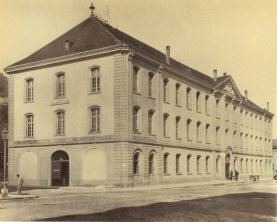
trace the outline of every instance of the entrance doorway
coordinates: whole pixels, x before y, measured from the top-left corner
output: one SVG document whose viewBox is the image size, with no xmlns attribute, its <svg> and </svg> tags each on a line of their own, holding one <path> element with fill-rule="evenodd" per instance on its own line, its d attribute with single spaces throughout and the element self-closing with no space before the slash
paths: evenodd
<svg viewBox="0 0 277 222">
<path fill-rule="evenodd" d="M 54 186 L 69 186 L 69 157 L 67 153 L 63 151 L 57 151 L 53 153 L 51 157 L 52 173 L 52 178 L 51 185 Z"/>
<path fill-rule="evenodd" d="M 228 154 L 230 153 L 226 154 L 225 163 L 225 176 L 227 180 L 229 179 L 230 171 L 230 154 Z"/>
</svg>

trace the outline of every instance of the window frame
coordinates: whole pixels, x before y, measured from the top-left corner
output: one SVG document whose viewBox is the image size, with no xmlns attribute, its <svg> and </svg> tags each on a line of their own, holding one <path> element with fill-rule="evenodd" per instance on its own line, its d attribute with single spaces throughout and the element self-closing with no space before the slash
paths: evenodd
<svg viewBox="0 0 277 222">
<path fill-rule="evenodd" d="M 89 107 L 89 121 L 90 125 L 89 132 L 90 134 L 94 134 L 101 133 L 101 107 L 97 105 L 96 105 Z"/>
</svg>

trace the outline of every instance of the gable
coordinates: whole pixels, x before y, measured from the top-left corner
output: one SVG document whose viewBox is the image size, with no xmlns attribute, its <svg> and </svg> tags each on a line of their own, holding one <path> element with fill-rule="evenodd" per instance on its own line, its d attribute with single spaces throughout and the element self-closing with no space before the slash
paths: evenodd
<svg viewBox="0 0 277 222">
<path fill-rule="evenodd" d="M 235 98 L 239 100 L 242 100 L 242 96 L 237 87 L 234 81 L 231 76 L 228 76 L 221 81 L 217 84 L 216 85 L 214 89 L 215 90 L 219 91 L 225 95 L 231 97 L 231 98 Z"/>
</svg>

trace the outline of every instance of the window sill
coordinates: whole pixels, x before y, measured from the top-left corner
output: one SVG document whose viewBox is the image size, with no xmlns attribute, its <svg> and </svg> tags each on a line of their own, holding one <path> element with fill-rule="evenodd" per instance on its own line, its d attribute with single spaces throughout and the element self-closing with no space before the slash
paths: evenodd
<svg viewBox="0 0 277 222">
<path fill-rule="evenodd" d="M 100 131 L 95 131 L 97 132 L 89 131 L 89 134 L 100 134 L 102 132 Z"/>
<path fill-rule="evenodd" d="M 58 137 L 64 137 L 66 135 L 64 134 L 56 134 L 53 136 Z"/>
<path fill-rule="evenodd" d="M 205 114 L 208 116 L 210 116 L 210 114 L 208 113 Z"/>
<path fill-rule="evenodd" d="M 192 139 L 187 139 L 188 142 L 192 142 Z"/>
<path fill-rule="evenodd" d="M 141 93 L 133 91 L 133 94 L 140 95 L 141 95 Z"/>
<path fill-rule="evenodd" d="M 176 108 L 177 107 L 181 108 L 182 106 L 178 104 L 176 104 Z"/>
<path fill-rule="evenodd" d="M 24 137 L 24 139 L 29 140 L 27 139 L 32 139 L 33 141 L 34 137 L 34 136 L 30 137 Z"/>
<path fill-rule="evenodd" d="M 165 139 L 170 139 L 170 137 L 168 136 L 164 136 Z"/>
<path fill-rule="evenodd" d="M 190 172 L 188 172 L 187 175 L 194 175 Z"/>
<path fill-rule="evenodd" d="M 182 139 L 178 137 L 178 138 L 175 139 L 181 141 Z"/>
<path fill-rule="evenodd" d="M 197 141 L 197 143 L 202 143 L 202 141 Z"/>
<path fill-rule="evenodd" d="M 170 174 L 168 173 L 164 173 L 164 176 L 170 176 Z"/>
<path fill-rule="evenodd" d="M 101 94 L 101 91 L 97 92 L 91 92 L 87 95 L 90 95 Z"/>
<path fill-rule="evenodd" d="M 171 104 L 169 102 L 164 100 L 163 102 L 167 104 Z"/>
<path fill-rule="evenodd" d="M 198 111 L 196 112 L 201 114 L 201 111 Z"/>
<path fill-rule="evenodd" d="M 182 173 L 176 173 L 177 177 L 178 176 L 182 175 Z"/>
<path fill-rule="evenodd" d="M 149 99 L 156 100 L 156 98 L 152 96 L 148 96 Z"/>
<path fill-rule="evenodd" d="M 142 134 L 142 133 L 137 131 L 133 131 L 133 134 L 138 135 Z"/>
<path fill-rule="evenodd" d="M 34 100 L 30 101 L 26 101 L 23 103 L 27 104 L 30 103 L 34 103 Z"/>
<path fill-rule="evenodd" d="M 188 107 L 187 106 L 187 110 L 192 111 L 192 108 Z"/>
<path fill-rule="evenodd" d="M 209 142 L 207 142 L 205 143 L 210 145 L 212 143 Z"/>
</svg>

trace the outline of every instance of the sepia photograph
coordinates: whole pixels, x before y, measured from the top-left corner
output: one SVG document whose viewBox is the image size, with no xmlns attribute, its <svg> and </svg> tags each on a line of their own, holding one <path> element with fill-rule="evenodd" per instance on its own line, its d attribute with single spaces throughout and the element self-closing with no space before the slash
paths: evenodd
<svg viewBox="0 0 277 222">
<path fill-rule="evenodd" d="M 277 91 L 277 0 L 62 0 L 0 0 L 0 192 L 0 221 L 29 221 L 168 222 L 182 221 L 193 222 L 244 222 L 277 221 Z"/>
</svg>

